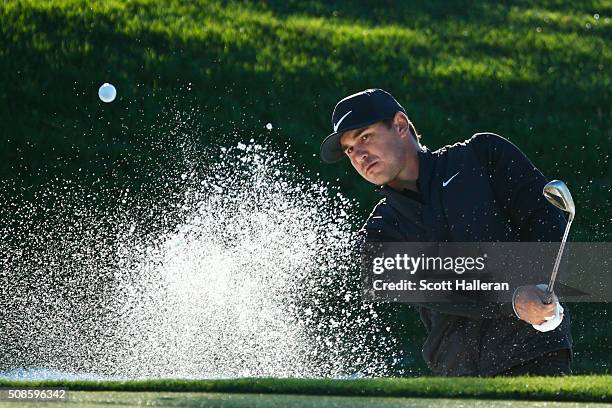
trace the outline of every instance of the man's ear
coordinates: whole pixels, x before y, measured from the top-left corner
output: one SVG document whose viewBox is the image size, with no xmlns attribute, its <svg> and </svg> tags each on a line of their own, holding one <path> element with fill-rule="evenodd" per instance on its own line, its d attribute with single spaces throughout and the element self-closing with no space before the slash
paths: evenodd
<svg viewBox="0 0 612 408">
<path fill-rule="evenodd" d="M 400 135 L 402 136 L 406 135 L 411 136 L 410 127 L 410 123 L 407 117 L 403 112 L 399 111 L 395 114 L 394 119 L 394 126 L 396 126 Z"/>
</svg>

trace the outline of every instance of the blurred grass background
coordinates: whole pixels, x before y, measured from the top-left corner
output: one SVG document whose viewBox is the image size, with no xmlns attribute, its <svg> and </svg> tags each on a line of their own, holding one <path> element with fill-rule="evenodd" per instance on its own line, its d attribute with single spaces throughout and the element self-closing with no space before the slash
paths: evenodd
<svg viewBox="0 0 612 408">
<path fill-rule="evenodd" d="M 378 199 L 371 186 L 359 179 L 347 163 L 324 167 L 318 157 L 319 141 L 331 131 L 330 114 L 338 99 L 371 86 L 389 90 L 405 107 L 427 146 L 433 149 L 465 139 L 480 131 L 494 131 L 516 143 L 549 178 L 565 179 L 577 203 L 577 217 L 572 236 L 577 241 L 611 241 L 611 196 L 610 67 L 612 63 L 610 20 L 612 1 L 481 1 L 361 1 L 346 3 L 315 1 L 112 0 L 100 1 L 60 0 L 13 0 L 0 3 L 0 177 L 26 194 L 56 177 L 113 178 L 136 189 L 145 171 L 127 157 L 147 157 L 160 153 L 142 141 L 173 130 L 158 121 L 169 103 L 178 111 L 191 112 L 202 144 L 232 141 L 264 140 L 290 152 L 290 159 L 308 172 L 326 180 L 362 204 L 354 222 L 357 227 Z M 586 373 L 607 371 L 611 360 L 607 344 L 610 331 L 606 305 L 574 305 L 577 366 Z M 96 96 L 102 82 L 111 82 L 118 88 L 118 100 L 104 105 Z M 412 323 L 417 315 L 407 313 L 407 339 L 418 345 L 424 333 Z M 266 123 L 273 123 L 273 131 L 265 130 Z"/>
</svg>

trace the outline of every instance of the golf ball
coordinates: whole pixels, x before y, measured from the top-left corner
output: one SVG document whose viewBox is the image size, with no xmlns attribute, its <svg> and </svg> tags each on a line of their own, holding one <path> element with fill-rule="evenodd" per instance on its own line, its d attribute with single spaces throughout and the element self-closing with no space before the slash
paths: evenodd
<svg viewBox="0 0 612 408">
<path fill-rule="evenodd" d="M 112 102 L 116 97 L 116 89 L 113 85 L 108 83 L 104 83 L 99 89 L 98 93 L 99 97 L 103 102 L 108 103 Z"/>
</svg>

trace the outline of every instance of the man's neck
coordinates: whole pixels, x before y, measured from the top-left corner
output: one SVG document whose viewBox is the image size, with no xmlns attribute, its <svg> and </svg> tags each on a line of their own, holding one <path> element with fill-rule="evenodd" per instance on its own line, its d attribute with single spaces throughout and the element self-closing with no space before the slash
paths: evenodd
<svg viewBox="0 0 612 408">
<path fill-rule="evenodd" d="M 406 189 L 414 191 L 419 192 L 417 181 L 419 177 L 419 172 L 420 160 L 416 149 L 413 153 L 411 160 L 407 163 L 405 167 L 398 175 L 394 180 L 390 181 L 387 185 L 395 190 L 400 191 Z"/>
</svg>

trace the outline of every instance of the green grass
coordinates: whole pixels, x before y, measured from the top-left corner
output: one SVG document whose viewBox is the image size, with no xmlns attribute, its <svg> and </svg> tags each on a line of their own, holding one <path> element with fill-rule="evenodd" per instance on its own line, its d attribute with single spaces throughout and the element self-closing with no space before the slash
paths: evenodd
<svg viewBox="0 0 612 408">
<path fill-rule="evenodd" d="M 490 379 L 474 378 L 437 378 L 427 377 L 404 379 L 389 378 L 345 380 L 313 379 L 272 379 L 192 380 L 91 381 L 0 381 L 0 387 L 65 387 L 72 391 L 119 391 L 142 392 L 195 392 L 220 393 L 285 394 L 340 396 L 396 397 L 427 398 L 494 399 L 608 402 L 612 401 L 612 380 L 610 376 L 573 376 L 564 378 L 536 377 L 497 378 Z"/>
<path fill-rule="evenodd" d="M 464 408 L 468 406 L 472 408 L 562 408 L 593 407 L 594 403 L 568 402 L 507 401 L 501 400 L 481 400 L 414 398 L 390 397 L 313 396 L 306 395 L 262 394 L 190 393 L 153 392 L 72 392 L 61 406 L 98 407 L 120 406 L 125 408 L 146 406 L 175 407 L 241 408 L 263 407 L 268 408 L 284 408 L 289 407 L 312 408 L 400 408 Z M 40 408 L 57 406 L 57 402 L 43 403 L 37 401 L 33 402 L 16 404 L 15 402 L 0 403 L 2 407 Z M 612 406 L 611 404 L 599 404 L 595 405 L 602 408 Z"/>
</svg>

